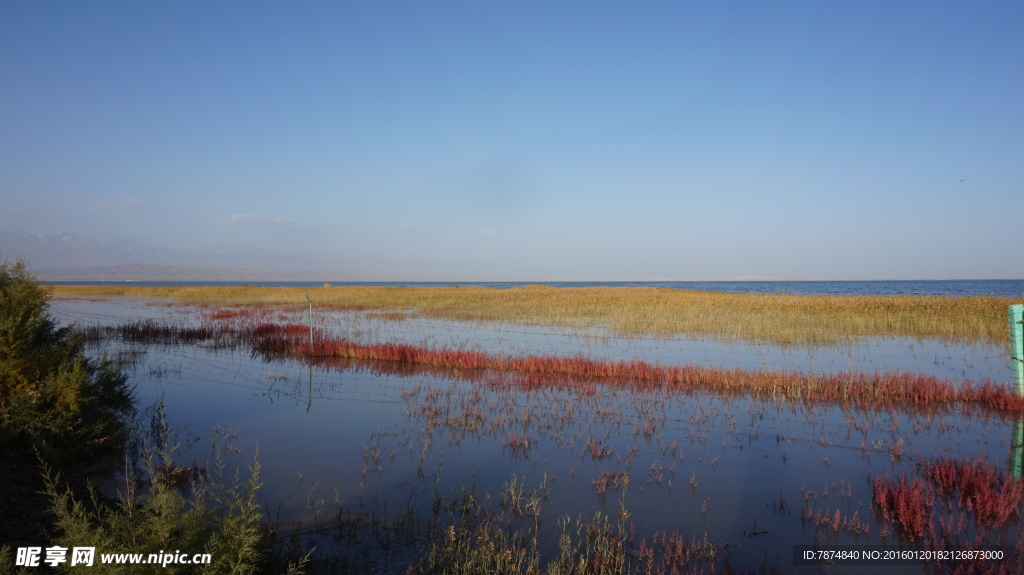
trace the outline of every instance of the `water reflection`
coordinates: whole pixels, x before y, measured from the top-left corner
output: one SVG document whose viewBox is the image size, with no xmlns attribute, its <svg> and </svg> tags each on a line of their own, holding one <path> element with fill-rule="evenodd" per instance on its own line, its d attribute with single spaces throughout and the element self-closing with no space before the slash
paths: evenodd
<svg viewBox="0 0 1024 575">
<path fill-rule="evenodd" d="M 268 361 L 243 350 L 148 344 L 128 371 L 143 403 L 165 395 L 171 425 L 198 435 L 228 423 L 251 453 L 258 444 L 265 485 L 260 497 L 274 520 L 301 530 L 317 527 L 343 507 L 385 516 L 407 508 L 427 517 L 462 487 L 474 485 L 480 496 L 495 495 L 513 478 L 532 489 L 544 485 L 543 515 L 551 522 L 537 526 L 552 550 L 557 534 L 553 518 L 627 511 L 640 538 L 678 529 L 728 547 L 735 564 L 751 570 L 766 555 L 800 544 L 898 543 L 896 532 L 881 536 L 883 522 L 875 513 L 871 479 L 915 474 L 923 462 L 939 458 L 1004 461 L 1009 430 L 1009 475 L 1020 478 L 1024 448 L 1024 419 L 937 409 L 876 412 L 735 396 L 678 393 L 554 377 L 540 378 L 498 373 L 457 373 L 392 363 Z M 493 352 L 578 354 L 669 363 L 693 362 L 735 367 L 803 370 L 912 369 L 981 380 L 1006 368 L 1006 358 L 990 348 L 880 338 L 844 349 L 787 349 L 724 343 L 695 338 L 614 338 L 590 333 L 441 322 L 387 321 L 350 314 L 314 317 L 321 329 L 365 341 L 399 341 L 438 346 L 471 346 Z M 116 323 L 137 316 L 180 317 L 182 310 L 141 305 L 90 307 L 91 301 L 55 306 L 55 316 Z M 1008 549 L 1016 542 L 1018 523 L 999 536 Z M 103 351 L 117 352 L 117 344 L 106 343 Z M 784 552 L 780 567 L 789 568 Z"/>
<path fill-rule="evenodd" d="M 995 344 L 967 344 L 936 340 L 880 335 L 841 345 L 785 346 L 721 340 L 715 338 L 682 334 L 672 337 L 621 337 L 600 329 L 477 323 L 438 319 L 408 318 L 398 321 L 387 315 L 348 311 L 332 312 L 316 311 L 311 322 L 328 337 L 338 337 L 361 343 L 400 343 L 433 348 L 478 350 L 497 355 L 538 355 L 578 356 L 613 361 L 637 359 L 660 364 L 686 364 L 755 370 L 788 370 L 829 373 L 853 370 L 867 372 L 907 372 L 922 373 L 956 381 L 1006 381 L 1011 367 L 1004 346 Z M 56 299 L 50 304 L 54 316 L 63 322 L 84 326 L 109 325 L 143 319 L 199 324 L 210 311 L 192 306 L 148 305 L 142 300 L 125 299 L 119 303 Z M 307 324 L 307 309 L 274 313 L 273 321 Z"/>
</svg>

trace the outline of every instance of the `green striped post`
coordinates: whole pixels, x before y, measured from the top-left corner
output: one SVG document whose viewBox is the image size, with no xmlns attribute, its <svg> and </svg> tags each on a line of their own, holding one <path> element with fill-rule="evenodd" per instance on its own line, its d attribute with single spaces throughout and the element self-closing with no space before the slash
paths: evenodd
<svg viewBox="0 0 1024 575">
<path fill-rule="evenodd" d="M 1012 371 L 1018 395 L 1024 397 L 1024 322 L 1024 305 L 1020 304 L 1015 304 L 1010 306 L 1008 311 L 1010 334 Z"/>
<path fill-rule="evenodd" d="M 1024 396 L 1024 322 L 1024 305 L 1015 304 L 1008 307 L 1008 317 L 1010 332 L 1010 347 L 1011 367 L 1018 395 Z M 1024 417 L 1018 417 L 1013 426 L 1010 447 L 1010 474 L 1016 479 L 1020 479 L 1024 470 Z"/>
</svg>

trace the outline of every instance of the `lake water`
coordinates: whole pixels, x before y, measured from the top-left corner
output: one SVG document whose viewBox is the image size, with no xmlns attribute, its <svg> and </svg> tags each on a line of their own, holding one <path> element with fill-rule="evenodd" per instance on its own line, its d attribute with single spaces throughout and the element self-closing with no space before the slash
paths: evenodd
<svg viewBox="0 0 1024 575">
<path fill-rule="evenodd" d="M 228 425 L 238 435 L 243 465 L 258 447 L 265 484 L 260 497 L 269 517 L 286 529 L 310 532 L 305 541 L 337 546 L 329 527 L 357 509 L 386 517 L 410 508 L 420 517 L 430 517 L 440 498 L 456 498 L 466 484 L 494 497 L 513 480 L 543 493 L 539 545 L 550 554 L 558 537 L 556 518 L 627 512 L 639 538 L 653 538 L 658 531 L 677 531 L 717 543 L 738 569 L 755 569 L 766 560 L 786 572 L 811 569 L 794 564 L 794 545 L 907 545 L 873 508 L 872 478 L 919 477 L 921 464 L 941 457 L 987 461 L 1005 473 L 1020 450 L 1011 448 L 1022 422 L 999 414 L 903 410 L 864 412 L 847 408 L 706 394 L 664 393 L 599 382 L 553 381 L 548 385 L 523 386 L 511 373 L 456 374 L 377 363 L 323 362 L 312 365 L 296 360 L 268 360 L 243 349 L 220 349 L 207 345 L 147 345 L 110 341 L 93 351 L 130 354 L 134 361 L 128 372 L 143 405 L 163 399 L 178 436 L 199 438 L 181 458 L 204 461 L 211 428 Z M 590 331 L 414 318 L 396 322 L 360 312 L 317 313 L 314 322 L 328 333 L 367 342 L 402 342 L 512 354 L 535 353 L 776 370 L 815 371 L 915 371 L 957 381 L 1008 380 L 1009 360 L 1002 346 L 961 344 L 906 338 L 871 338 L 845 346 L 784 348 L 695 337 L 625 338 Z M 112 325 L 144 318 L 180 325 L 200 321 L 211 310 L 130 299 L 91 301 L 55 298 L 50 307 L 56 319 L 81 326 Z M 1019 542 L 1020 517 L 996 531 L 974 523 L 974 516 L 965 512 L 964 541 L 980 538 L 1013 553 Z M 403 553 L 377 544 L 376 554 L 341 544 L 335 552 L 371 557 L 368 572 L 404 572 Z M 274 321 L 304 323 L 304 311 L 282 312 Z M 1019 289 L 996 282 L 977 282 L 990 291 Z M 827 572 L 863 572 L 865 567 L 832 568 Z M 834 284 L 934 282 L 828 282 Z M 889 566 L 888 572 L 904 572 L 906 567 Z"/>
</svg>

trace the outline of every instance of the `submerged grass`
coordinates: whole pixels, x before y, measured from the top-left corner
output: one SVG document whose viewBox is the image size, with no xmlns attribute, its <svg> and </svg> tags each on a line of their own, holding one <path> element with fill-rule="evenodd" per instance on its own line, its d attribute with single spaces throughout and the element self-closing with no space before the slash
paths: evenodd
<svg viewBox="0 0 1024 575">
<path fill-rule="evenodd" d="M 52 295 L 80 297 L 132 296 L 150 298 L 169 298 L 182 302 L 227 305 L 287 305 L 304 303 L 308 293 L 318 307 L 326 309 L 351 309 L 409 313 L 420 316 L 464 320 L 605 328 L 619 334 L 664 336 L 685 333 L 737 340 L 790 344 L 835 344 L 871 336 L 899 336 L 942 339 L 968 343 L 998 343 L 1006 340 L 1006 309 L 1017 300 L 999 297 L 898 296 L 817 296 L 712 292 L 651 287 L 602 287 L 556 288 L 537 286 L 507 289 L 480 287 L 399 287 L 353 286 L 315 288 L 238 286 L 48 286 Z"/>
<path fill-rule="evenodd" d="M 491 574 L 556 575 L 681 575 L 707 573 L 734 573 L 726 546 L 712 543 L 705 531 L 703 538 L 689 537 L 679 531 L 654 533 L 649 541 L 636 535 L 635 525 L 629 521 L 630 513 L 623 503 L 614 520 L 599 511 L 589 520 L 564 516 L 554 521 L 560 533 L 553 549 L 542 550 L 546 533 L 541 532 L 539 518 L 546 503 L 545 489 L 528 489 L 513 476 L 512 481 L 504 485 L 496 507 L 489 495 L 466 490 L 440 503 L 443 513 L 434 520 L 435 528 L 430 537 L 430 544 L 417 563 L 408 570 L 407 575 L 468 575 Z M 760 573 L 777 573 L 773 565 L 762 563 Z"/>
</svg>

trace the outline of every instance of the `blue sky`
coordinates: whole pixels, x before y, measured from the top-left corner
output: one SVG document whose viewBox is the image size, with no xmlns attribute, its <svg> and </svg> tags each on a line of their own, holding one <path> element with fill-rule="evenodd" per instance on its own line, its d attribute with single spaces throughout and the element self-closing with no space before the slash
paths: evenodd
<svg viewBox="0 0 1024 575">
<path fill-rule="evenodd" d="M 316 257 L 332 270 L 408 280 L 869 279 L 1022 278 L 1024 271 L 1021 197 L 1024 180 L 1024 3 L 1016 2 L 94 2 L 7 2 L 0 12 L 0 229 L 77 234 L 101 241 L 124 239 L 185 250 L 248 246 Z"/>
</svg>

